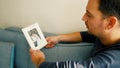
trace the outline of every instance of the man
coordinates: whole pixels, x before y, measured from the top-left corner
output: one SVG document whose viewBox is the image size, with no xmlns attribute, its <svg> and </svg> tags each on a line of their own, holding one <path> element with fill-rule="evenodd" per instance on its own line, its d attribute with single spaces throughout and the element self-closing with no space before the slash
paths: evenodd
<svg viewBox="0 0 120 68">
<path fill-rule="evenodd" d="M 89 41 L 89 39 L 93 38 L 94 40 L 92 41 L 94 41 L 96 37 L 95 46 L 95 48 L 93 54 L 88 59 L 83 61 L 82 63 L 78 61 L 72 61 L 58 62 L 52 63 L 44 62 L 44 58 L 45 58 L 44 54 L 40 51 L 39 50 L 33 51 L 35 50 L 30 49 L 30 53 L 32 61 L 36 64 L 41 68 L 119 68 L 120 66 L 120 32 L 120 0 L 89 0 L 86 8 L 86 12 L 83 17 L 82 19 L 84 20 L 87 28 L 88 28 L 88 32 L 77 32 L 75 33 L 62 35 L 50 37 L 46 38 L 48 42 L 48 45 L 46 47 L 50 48 L 54 46 L 56 43 L 61 42 L 65 42 L 67 41 L 72 42 L 85 41 Z M 92 36 L 93 34 L 95 36 Z M 90 35 L 91 33 L 92 35 Z"/>
</svg>

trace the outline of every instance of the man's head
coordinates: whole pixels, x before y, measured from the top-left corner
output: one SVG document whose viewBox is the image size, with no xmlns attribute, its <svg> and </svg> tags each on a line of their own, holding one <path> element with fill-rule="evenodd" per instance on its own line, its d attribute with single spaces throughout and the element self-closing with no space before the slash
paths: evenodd
<svg viewBox="0 0 120 68">
<path fill-rule="evenodd" d="M 119 14 L 120 10 L 119 8 L 120 6 L 120 0 L 89 0 L 86 8 L 86 12 L 83 17 L 82 19 L 84 20 L 89 32 L 92 34 L 96 35 L 98 37 L 105 37 L 103 36 L 108 35 L 110 34 L 115 30 L 117 29 L 115 28 L 118 28 L 120 16 L 120 12 Z M 119 27 L 120 29 L 120 26 Z"/>
</svg>

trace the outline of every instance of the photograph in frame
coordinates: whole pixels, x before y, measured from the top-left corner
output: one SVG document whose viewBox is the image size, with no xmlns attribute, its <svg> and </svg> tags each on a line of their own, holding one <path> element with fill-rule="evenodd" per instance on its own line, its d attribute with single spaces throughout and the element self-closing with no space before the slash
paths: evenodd
<svg viewBox="0 0 120 68">
<path fill-rule="evenodd" d="M 27 41 L 32 49 L 37 50 L 43 48 L 47 43 L 47 42 L 38 24 L 39 23 L 34 23 L 36 24 L 33 24 L 27 27 L 23 28 L 22 27 L 22 31 Z"/>
</svg>

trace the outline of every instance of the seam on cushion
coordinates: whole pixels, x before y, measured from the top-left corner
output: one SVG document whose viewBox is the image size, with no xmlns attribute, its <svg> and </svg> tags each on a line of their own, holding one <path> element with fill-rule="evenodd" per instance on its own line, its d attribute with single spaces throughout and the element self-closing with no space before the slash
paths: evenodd
<svg viewBox="0 0 120 68">
<path fill-rule="evenodd" d="M 11 45 L 12 44 L 11 51 L 11 56 L 10 59 L 11 57 L 10 64 L 10 68 L 14 68 L 14 48 L 15 48 L 13 43 L 11 43 L 8 44 Z"/>
</svg>

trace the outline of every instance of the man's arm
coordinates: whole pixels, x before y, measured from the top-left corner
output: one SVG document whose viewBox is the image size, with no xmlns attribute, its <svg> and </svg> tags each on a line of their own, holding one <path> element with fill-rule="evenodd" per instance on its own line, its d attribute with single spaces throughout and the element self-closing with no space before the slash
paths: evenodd
<svg viewBox="0 0 120 68">
<path fill-rule="evenodd" d="M 73 32 L 75 33 L 66 34 L 58 35 L 58 41 L 61 42 L 81 42 L 82 40 L 82 38 L 80 32 Z"/>
<path fill-rule="evenodd" d="M 55 44 L 59 43 L 60 42 L 78 42 L 82 41 L 82 38 L 80 32 L 74 32 L 76 33 L 64 34 L 63 34 L 55 36 L 46 37 L 46 39 L 48 43 L 46 46 L 46 48 L 51 48 L 55 46 Z"/>
<path fill-rule="evenodd" d="M 55 36 L 47 37 L 46 39 L 48 43 L 46 46 L 46 48 L 52 48 L 54 45 L 55 47 L 55 43 L 56 44 L 59 42 L 83 42 L 81 41 L 86 42 L 94 42 L 96 38 L 95 36 L 91 35 L 86 31 L 82 32 L 76 32 L 67 34 L 63 34 Z"/>
</svg>

